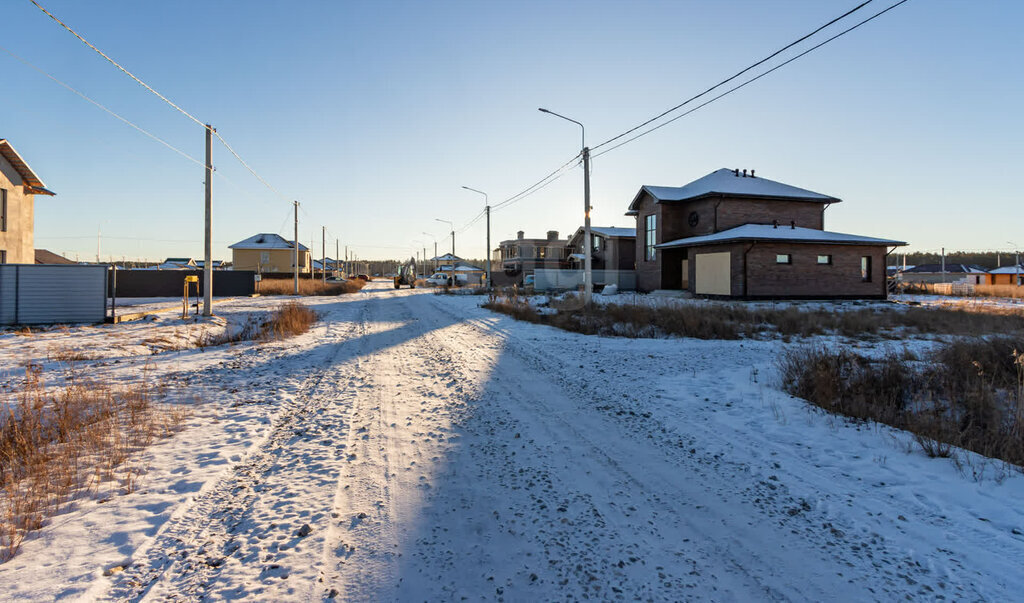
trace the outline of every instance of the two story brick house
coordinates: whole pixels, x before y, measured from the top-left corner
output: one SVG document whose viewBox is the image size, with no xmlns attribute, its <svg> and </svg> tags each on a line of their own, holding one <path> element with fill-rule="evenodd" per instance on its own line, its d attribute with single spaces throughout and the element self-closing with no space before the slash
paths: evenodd
<svg viewBox="0 0 1024 603">
<path fill-rule="evenodd" d="M 34 243 L 34 195 L 55 195 L 46 189 L 44 184 L 6 139 L 0 138 L 0 264 L 10 263 L 29 264 L 35 263 Z"/>
<path fill-rule="evenodd" d="M 533 274 L 536 269 L 564 269 L 568 267 L 567 240 L 559 238 L 559 231 L 548 231 L 545 239 L 525 238 L 523 231 L 518 231 L 516 239 L 504 240 L 499 243 L 497 260 L 500 262 L 503 278 L 496 278 L 495 282 L 500 285 L 522 284 L 525 276 Z"/>
<path fill-rule="evenodd" d="M 721 169 L 681 187 L 642 186 L 626 212 L 637 219 L 636 254 L 637 288 L 642 291 L 679 289 L 706 296 L 754 299 L 759 298 L 886 298 L 885 266 L 890 247 L 906 244 L 899 241 L 824 231 L 824 211 L 841 199 L 756 176 L 754 171 Z"/>
<path fill-rule="evenodd" d="M 636 232 L 633 228 L 591 226 L 591 253 L 593 270 L 607 270 L 630 271 L 634 270 L 636 247 Z M 580 227 L 568 240 L 569 255 L 570 265 L 575 268 L 582 268 L 584 261 L 584 228 Z"/>
</svg>

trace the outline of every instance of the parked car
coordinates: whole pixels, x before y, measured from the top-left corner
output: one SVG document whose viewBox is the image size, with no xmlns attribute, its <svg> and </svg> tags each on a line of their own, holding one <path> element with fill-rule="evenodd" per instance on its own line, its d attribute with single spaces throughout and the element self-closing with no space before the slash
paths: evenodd
<svg viewBox="0 0 1024 603">
<path fill-rule="evenodd" d="M 450 286 L 457 285 L 461 286 L 467 284 L 467 279 L 465 275 L 457 274 L 454 282 L 450 275 L 438 271 L 426 279 L 427 285 L 440 286 Z"/>
<path fill-rule="evenodd" d="M 530 287 L 534 286 L 535 282 L 535 274 L 524 275 L 523 286 L 525 287 L 529 286 Z"/>
<path fill-rule="evenodd" d="M 348 279 L 342 277 L 336 276 L 326 277 L 326 283 L 343 283 L 348 282 Z"/>
</svg>

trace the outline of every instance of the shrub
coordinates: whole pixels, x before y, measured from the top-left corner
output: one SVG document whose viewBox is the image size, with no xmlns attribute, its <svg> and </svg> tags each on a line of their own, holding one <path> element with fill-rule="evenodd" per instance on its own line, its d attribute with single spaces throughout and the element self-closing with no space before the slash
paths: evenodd
<svg viewBox="0 0 1024 603">
<path fill-rule="evenodd" d="M 162 394 L 162 386 L 145 380 L 134 385 L 117 387 L 105 382 L 90 381 L 73 370 L 62 387 L 50 387 L 43 384 L 40 367 L 28 366 L 23 384 L 13 388 L 4 395 L 0 425 L 0 561 L 6 561 L 15 555 L 27 534 L 43 525 L 48 517 L 59 512 L 69 501 L 96 491 L 103 483 L 118 482 L 123 493 L 135 489 L 142 467 L 125 462 L 134 453 L 149 445 L 155 438 L 168 436 L 179 428 L 186 414 L 180 409 L 157 404 L 154 400 Z"/>
<path fill-rule="evenodd" d="M 872 420 L 910 431 L 926 455 L 940 457 L 951 456 L 954 445 L 1019 466 L 1024 464 L 1024 354 L 1024 340 L 1002 337 L 950 343 L 936 350 L 925 363 L 910 364 L 901 353 L 892 353 L 879 360 L 865 358 L 846 351 L 833 352 L 820 348 L 793 349 L 782 356 L 779 363 L 785 390 L 831 412 L 862 420 Z"/>
<path fill-rule="evenodd" d="M 320 280 L 299 278 L 299 295 L 308 296 L 327 296 L 348 294 L 360 291 L 365 286 L 366 281 L 359 279 L 351 279 L 341 283 L 324 282 Z M 259 294 L 264 295 L 290 295 L 294 293 L 294 281 L 290 279 L 267 279 L 259 282 Z"/>
</svg>

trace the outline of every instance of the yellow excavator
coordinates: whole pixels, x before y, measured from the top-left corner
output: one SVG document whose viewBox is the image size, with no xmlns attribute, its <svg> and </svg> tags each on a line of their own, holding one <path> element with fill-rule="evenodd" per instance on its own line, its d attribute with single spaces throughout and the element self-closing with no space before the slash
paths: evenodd
<svg viewBox="0 0 1024 603">
<path fill-rule="evenodd" d="M 410 260 L 400 267 L 398 272 L 394 279 L 394 288 L 399 290 L 402 285 L 406 285 L 413 289 L 415 288 L 416 274 L 416 264 L 414 259 L 410 258 Z"/>
</svg>

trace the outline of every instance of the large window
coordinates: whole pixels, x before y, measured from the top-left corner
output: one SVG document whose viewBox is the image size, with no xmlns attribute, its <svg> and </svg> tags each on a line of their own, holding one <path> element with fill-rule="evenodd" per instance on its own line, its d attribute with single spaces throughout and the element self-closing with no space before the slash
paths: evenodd
<svg viewBox="0 0 1024 603">
<path fill-rule="evenodd" d="M 7 196 L 7 189 L 0 189 L 0 232 L 7 232 L 7 213 L 8 209 Z"/>
<path fill-rule="evenodd" d="M 872 260 L 871 256 L 861 256 L 861 276 L 863 282 L 870 282 L 872 279 Z"/>
<path fill-rule="evenodd" d="M 593 251 L 597 252 L 602 249 L 602 238 L 598 235 L 592 235 L 592 247 Z"/>
<path fill-rule="evenodd" d="M 655 260 L 656 228 L 656 215 L 647 215 L 645 219 L 645 258 L 647 261 L 651 261 Z"/>
</svg>

